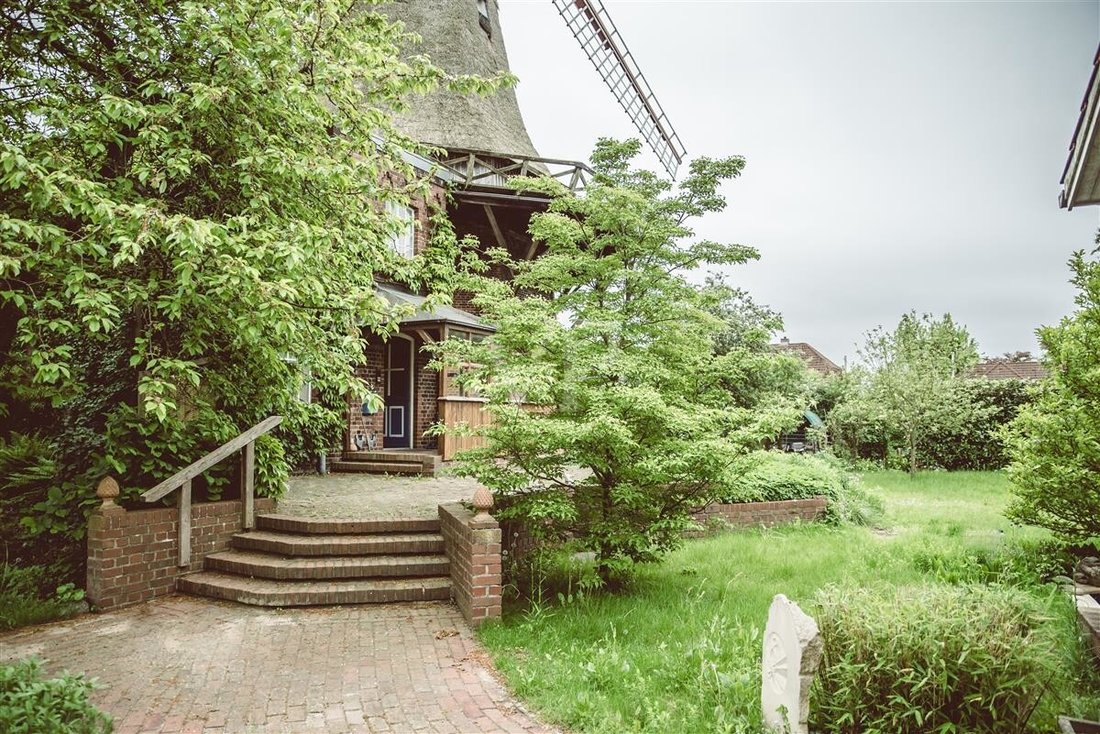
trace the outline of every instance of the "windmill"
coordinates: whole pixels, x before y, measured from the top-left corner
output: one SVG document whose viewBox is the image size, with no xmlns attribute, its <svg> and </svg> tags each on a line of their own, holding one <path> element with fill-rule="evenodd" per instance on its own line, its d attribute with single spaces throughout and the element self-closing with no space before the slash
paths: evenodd
<svg viewBox="0 0 1100 734">
<path fill-rule="evenodd" d="M 546 210 L 550 198 L 537 193 L 518 192 L 506 184 L 509 178 L 531 174 L 552 175 L 573 191 L 583 190 L 592 171 L 582 162 L 541 157 L 529 138 L 514 91 L 508 88 L 486 97 L 439 89 L 410 100 L 408 110 L 395 117 L 396 126 L 407 136 L 442 152 L 435 161 L 421 161 L 447 191 L 436 200 L 446 201 L 447 215 L 457 236 L 473 235 L 482 245 L 503 248 L 516 260 L 536 258 L 542 245 L 527 233 L 532 214 Z M 399 331 L 384 341 L 373 335 L 367 344 L 367 364 L 360 375 L 384 397 L 381 413 L 370 406 L 349 406 L 345 462 L 332 465 L 335 470 L 433 473 L 439 458 L 451 459 L 453 447 L 425 431 L 433 424 L 476 423 L 480 414 L 476 399 L 462 395 L 452 373 L 431 371 L 424 345 L 447 338 L 481 339 L 493 329 L 475 314 L 467 294 L 455 293 L 453 307 L 423 308 L 424 297 L 392 283 L 379 283 L 380 297 L 416 311 L 401 321 Z M 496 0 L 394 0 L 378 9 L 421 37 L 421 43 L 409 52 L 425 55 L 451 75 L 491 76 L 509 71 Z M 556 8 L 602 78 L 672 177 L 685 154 L 682 144 L 600 0 L 553 0 Z M 412 202 L 391 212 L 410 223 L 405 236 L 393 244 L 396 251 L 411 257 L 417 250 L 416 221 L 422 232 L 429 227 L 423 208 Z M 434 452 L 425 454 L 391 453 L 390 449 Z M 494 275 L 507 279 L 512 273 L 502 269 Z M 380 444 L 371 445 L 373 436 L 380 436 Z"/>
<path fill-rule="evenodd" d="M 670 176 L 674 176 L 686 152 L 669 120 L 601 0 L 552 0 L 554 6 L 607 86 Z M 453 152 L 475 151 L 517 161 L 538 157 L 526 131 L 514 92 L 509 89 L 487 97 L 474 97 L 440 89 L 415 102 L 412 110 L 397 120 L 408 136 Z M 421 36 L 422 44 L 416 49 L 451 74 L 477 74 L 486 76 L 509 71 L 496 0 L 402 0 L 383 7 L 384 12 Z"/>
</svg>

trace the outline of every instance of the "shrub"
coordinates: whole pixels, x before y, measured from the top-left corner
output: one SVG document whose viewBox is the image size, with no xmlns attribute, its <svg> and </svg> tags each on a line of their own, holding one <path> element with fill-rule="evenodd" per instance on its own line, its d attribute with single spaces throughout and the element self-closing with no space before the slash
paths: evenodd
<svg viewBox="0 0 1100 734">
<path fill-rule="evenodd" d="M 734 483 L 735 491 L 723 497 L 722 502 L 757 502 L 805 499 L 822 495 L 828 500 L 827 521 L 836 524 L 847 522 L 864 525 L 873 523 L 883 512 L 881 500 L 864 489 L 858 477 L 846 469 L 838 459 L 827 454 L 798 454 L 770 451 L 753 453 L 744 462 L 745 469 Z"/>
<path fill-rule="evenodd" d="M 24 568 L 3 564 L 0 568 L 0 631 L 54 620 L 72 615 L 84 597 L 84 592 L 78 589 L 71 583 L 57 584 L 58 577 L 52 567 L 36 566 Z"/>
<path fill-rule="evenodd" d="M 89 694 L 95 687 L 95 683 L 80 675 L 65 674 L 58 678 L 43 680 L 41 663 L 33 658 L 10 665 L 0 666 L 0 731 L 10 734 L 104 734 L 113 730 L 110 717 L 97 709 L 88 701 Z"/>
<path fill-rule="evenodd" d="M 1068 541 L 1085 543 L 1100 536 L 1100 428 L 1100 383 L 1098 376 L 1100 345 L 1100 262 L 1079 252 L 1071 258 L 1078 310 L 1055 325 L 1038 329 L 1040 341 L 1047 354 L 1046 364 L 1050 372 L 1032 403 L 1022 409 L 1004 433 L 1015 497 L 1007 513 L 1011 520 L 1047 528 Z"/>
<path fill-rule="evenodd" d="M 825 657 L 811 692 L 811 725 L 825 734 L 898 734 L 934 732 L 998 733 L 1039 731 L 1031 720 L 1038 703 L 1059 670 L 1058 638 L 1045 623 L 1050 619 L 1035 597 L 1009 587 L 936 586 L 903 588 L 886 591 L 830 588 L 819 593 L 814 612 L 825 644 Z"/>
</svg>

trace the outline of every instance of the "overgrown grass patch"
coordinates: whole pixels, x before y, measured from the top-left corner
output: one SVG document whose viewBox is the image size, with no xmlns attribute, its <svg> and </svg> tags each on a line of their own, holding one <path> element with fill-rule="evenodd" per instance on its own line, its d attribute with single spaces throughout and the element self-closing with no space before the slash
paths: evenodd
<svg viewBox="0 0 1100 734">
<path fill-rule="evenodd" d="M 1058 639 L 1057 680 L 1052 681 L 1036 721 L 1054 731 L 1054 711 L 1100 719 L 1100 687 L 1080 644 L 1067 600 L 1042 585 L 1034 548 L 1046 538 L 1042 533 L 1012 527 L 997 514 L 1007 500 L 1007 481 L 996 473 L 919 475 L 913 484 L 903 473 L 865 476 L 867 486 L 880 485 L 887 512 L 879 528 L 804 525 L 768 530 L 739 531 L 689 543 L 657 565 L 642 568 L 630 592 L 621 596 L 575 595 L 571 604 L 548 599 L 528 610 L 512 609 L 502 623 L 485 626 L 480 633 L 515 692 L 549 719 L 582 732 L 673 731 L 758 732 L 761 635 L 771 597 L 780 592 L 808 607 L 819 590 L 832 585 L 883 589 L 911 586 L 935 588 L 963 584 L 1003 584 L 1017 586 L 1047 613 L 1050 634 Z"/>
<path fill-rule="evenodd" d="M 50 569 L 40 566 L 22 568 L 0 563 L 0 630 L 4 630 L 61 619 L 73 615 L 79 608 L 79 604 L 85 594 L 69 582 L 49 591 L 51 578 Z"/>
</svg>

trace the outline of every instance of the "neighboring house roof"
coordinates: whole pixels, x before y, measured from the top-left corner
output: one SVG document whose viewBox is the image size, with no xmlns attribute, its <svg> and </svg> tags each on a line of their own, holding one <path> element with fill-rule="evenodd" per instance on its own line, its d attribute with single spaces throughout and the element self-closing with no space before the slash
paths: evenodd
<svg viewBox="0 0 1100 734">
<path fill-rule="evenodd" d="M 778 344 L 771 344 L 772 348 L 778 351 L 802 358 L 810 369 L 825 375 L 839 374 L 842 370 L 841 368 L 808 343 L 800 342 L 791 342 L 784 337 Z"/>
<path fill-rule="evenodd" d="M 974 367 L 970 374 L 973 377 L 983 377 L 996 380 L 1016 379 L 1021 380 L 1040 380 L 1045 378 L 1049 372 L 1040 362 L 1034 361 L 1013 362 L 1001 360 L 991 360 L 980 363 Z"/>
<path fill-rule="evenodd" d="M 444 323 L 465 327 L 487 332 L 495 331 L 494 327 L 473 313 L 449 306 L 437 306 L 433 309 L 428 308 L 425 297 L 409 293 L 392 286 L 375 283 L 375 287 L 380 296 L 392 305 L 405 305 L 414 308 L 414 313 L 401 319 L 400 325 L 409 326 Z"/>
<path fill-rule="evenodd" d="M 1100 48 L 1094 56 L 1092 73 L 1080 109 L 1080 113 L 1070 146 L 1068 159 L 1061 179 L 1062 189 L 1059 199 L 1060 206 L 1069 209 L 1079 206 L 1100 203 L 1100 107 Z"/>
</svg>

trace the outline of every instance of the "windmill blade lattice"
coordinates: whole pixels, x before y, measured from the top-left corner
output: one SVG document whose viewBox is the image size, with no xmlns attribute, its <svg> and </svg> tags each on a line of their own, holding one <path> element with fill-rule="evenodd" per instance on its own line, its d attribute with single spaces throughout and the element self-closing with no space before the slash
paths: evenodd
<svg viewBox="0 0 1100 734">
<path fill-rule="evenodd" d="M 600 0 L 553 0 L 554 4 L 577 40 L 603 79 L 669 174 L 673 178 L 686 152 L 676 133 Z"/>
</svg>

